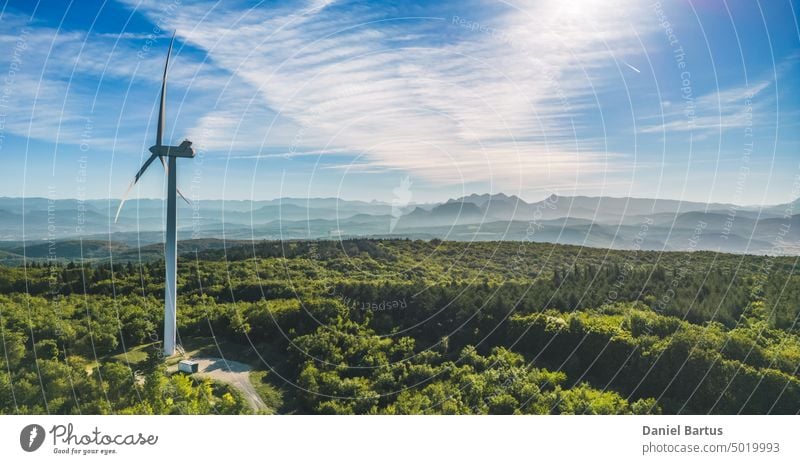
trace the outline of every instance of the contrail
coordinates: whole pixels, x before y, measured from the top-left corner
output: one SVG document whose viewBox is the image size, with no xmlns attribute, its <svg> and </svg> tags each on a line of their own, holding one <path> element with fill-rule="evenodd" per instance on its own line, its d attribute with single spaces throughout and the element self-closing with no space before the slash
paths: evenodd
<svg viewBox="0 0 800 464">
<path fill-rule="evenodd" d="M 628 63 L 624 61 L 623 60 L 623 64 L 624 64 L 631 69 L 637 73 L 640 73 L 641 71 L 635 67 Z"/>
</svg>

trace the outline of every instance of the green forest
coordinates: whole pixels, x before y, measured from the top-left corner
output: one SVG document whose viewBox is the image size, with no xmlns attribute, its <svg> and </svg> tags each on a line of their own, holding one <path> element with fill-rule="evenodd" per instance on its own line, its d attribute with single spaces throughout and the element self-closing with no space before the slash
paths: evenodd
<svg viewBox="0 0 800 464">
<path fill-rule="evenodd" d="M 188 353 L 235 360 L 253 366 L 250 378 L 266 407 L 260 413 L 303 414 L 800 414 L 800 278 L 795 257 L 752 256 L 697 252 L 618 251 L 526 242 L 467 242 L 357 239 L 340 241 L 269 241 L 182 254 L 179 260 L 178 340 Z M 31 261 L 23 266 L 0 266 L 0 325 L 3 357 L 0 361 L 0 413 L 10 414 L 255 414 L 240 390 L 228 384 L 175 372 L 176 359 L 162 359 L 159 346 L 163 309 L 164 261 L 119 261 L 112 258 L 101 261 Z"/>
</svg>

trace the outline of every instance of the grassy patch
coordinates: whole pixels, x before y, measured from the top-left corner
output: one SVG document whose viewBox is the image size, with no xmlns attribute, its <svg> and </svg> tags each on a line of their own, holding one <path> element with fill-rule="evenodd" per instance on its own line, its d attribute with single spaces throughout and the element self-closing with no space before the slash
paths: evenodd
<svg viewBox="0 0 800 464">
<path fill-rule="evenodd" d="M 133 347 L 129 347 L 128 351 L 109 356 L 109 359 L 123 363 L 134 365 L 146 360 L 147 354 L 145 348 L 152 344 L 144 344 Z"/>
</svg>

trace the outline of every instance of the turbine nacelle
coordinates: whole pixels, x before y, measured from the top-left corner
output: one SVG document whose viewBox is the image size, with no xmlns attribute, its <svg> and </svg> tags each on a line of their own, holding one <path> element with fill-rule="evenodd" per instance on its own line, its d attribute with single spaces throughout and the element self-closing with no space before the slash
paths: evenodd
<svg viewBox="0 0 800 464">
<path fill-rule="evenodd" d="M 150 147 L 149 150 L 153 156 L 164 157 L 178 157 L 193 158 L 196 153 L 192 147 L 192 142 L 188 140 L 184 140 L 179 146 L 155 145 Z"/>
</svg>

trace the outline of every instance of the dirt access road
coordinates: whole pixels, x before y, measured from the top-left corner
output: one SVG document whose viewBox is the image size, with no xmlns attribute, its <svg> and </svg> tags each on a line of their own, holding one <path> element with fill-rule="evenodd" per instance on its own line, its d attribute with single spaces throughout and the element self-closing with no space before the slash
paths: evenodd
<svg viewBox="0 0 800 464">
<path fill-rule="evenodd" d="M 192 357 L 191 360 L 198 362 L 198 373 L 193 375 L 199 378 L 207 378 L 234 386 L 242 393 L 250 406 L 255 411 L 260 411 L 268 409 L 266 405 L 256 391 L 250 379 L 251 366 L 239 362 L 218 358 L 204 358 Z M 173 369 L 177 371 L 177 364 Z"/>
</svg>

